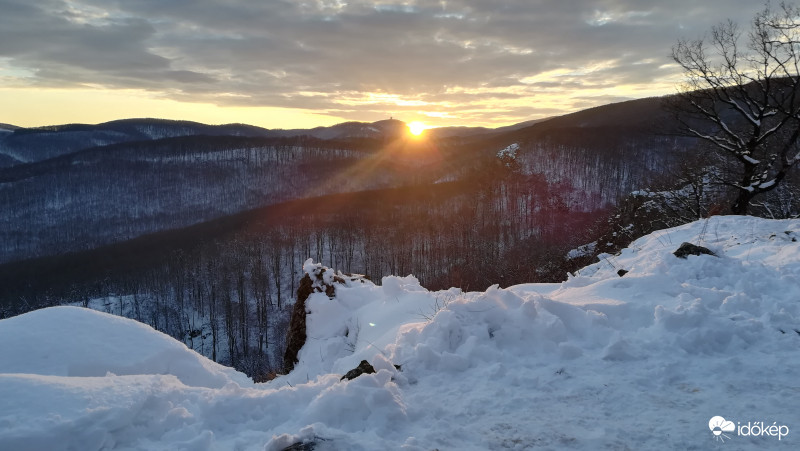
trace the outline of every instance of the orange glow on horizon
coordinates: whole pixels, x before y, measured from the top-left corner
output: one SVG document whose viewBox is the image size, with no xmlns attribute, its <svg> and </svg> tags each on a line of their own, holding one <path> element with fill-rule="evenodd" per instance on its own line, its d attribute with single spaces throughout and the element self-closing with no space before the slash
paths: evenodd
<svg viewBox="0 0 800 451">
<path fill-rule="evenodd" d="M 222 106 L 210 103 L 177 101 L 165 98 L 140 90 L 118 90 L 83 88 L 62 89 L 10 88 L 0 86 L 0 102 L 4 107 L 0 114 L 0 122 L 23 127 L 30 127 L 74 123 L 95 124 L 114 120 L 134 118 L 151 118 L 194 121 L 207 124 L 218 124 L 241 123 L 272 129 L 310 128 L 320 126 L 331 126 L 345 121 L 345 119 L 318 111 L 277 107 L 233 106 Z"/>
<path fill-rule="evenodd" d="M 415 136 L 420 136 L 425 130 L 429 128 L 427 125 L 422 122 L 418 121 L 414 121 L 407 124 L 410 133 Z"/>
</svg>

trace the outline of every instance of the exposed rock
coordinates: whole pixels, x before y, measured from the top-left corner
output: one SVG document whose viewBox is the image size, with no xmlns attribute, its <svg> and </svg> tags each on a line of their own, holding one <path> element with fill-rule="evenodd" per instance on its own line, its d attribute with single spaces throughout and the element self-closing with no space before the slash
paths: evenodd
<svg viewBox="0 0 800 451">
<path fill-rule="evenodd" d="M 619 269 L 617 272 L 617 274 L 621 277 L 622 277 L 630 271 L 623 269 Z"/>
<path fill-rule="evenodd" d="M 687 242 L 683 242 L 677 250 L 673 253 L 676 257 L 686 259 L 689 255 L 693 255 L 698 256 L 703 254 L 708 255 L 716 256 L 716 254 L 710 250 L 704 247 L 695 245 Z"/>
<path fill-rule="evenodd" d="M 362 360 L 359 365 L 355 368 L 347 372 L 340 380 L 344 380 L 346 379 L 351 380 L 363 374 L 371 374 L 375 373 L 374 367 L 366 360 Z"/>
<path fill-rule="evenodd" d="M 307 273 L 301 280 L 297 292 L 297 298 L 293 308 L 288 332 L 287 347 L 284 354 L 283 365 L 284 374 L 290 372 L 294 367 L 297 362 L 297 355 L 304 344 L 306 339 L 306 312 L 305 303 L 310 294 L 314 292 L 313 282 Z"/>
<path fill-rule="evenodd" d="M 290 321 L 286 348 L 283 361 L 283 369 L 284 373 L 290 372 L 298 361 L 297 357 L 299 352 L 306 340 L 306 301 L 311 294 L 317 292 L 323 292 L 330 298 L 335 298 L 336 284 L 343 285 L 353 282 L 359 282 L 364 283 L 366 276 L 351 274 L 341 274 L 319 264 L 314 264 L 310 258 L 304 263 L 303 268 L 306 273 L 301 280 L 297 290 L 297 297 L 293 309 Z"/>
<path fill-rule="evenodd" d="M 281 451 L 312 451 L 316 449 L 317 444 L 321 441 L 326 441 L 326 440 L 316 436 L 312 439 L 314 440 L 297 442 L 289 446 L 282 449 Z"/>
</svg>

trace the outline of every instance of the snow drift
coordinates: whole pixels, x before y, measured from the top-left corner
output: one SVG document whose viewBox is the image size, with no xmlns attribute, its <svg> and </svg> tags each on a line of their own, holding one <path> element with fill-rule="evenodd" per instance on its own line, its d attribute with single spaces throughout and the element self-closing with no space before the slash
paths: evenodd
<svg viewBox="0 0 800 451">
<path fill-rule="evenodd" d="M 249 379 L 233 369 L 215 363 L 190 350 L 182 343 L 137 321 L 92 310 L 73 307 L 52 307 L 5 320 L 0 328 L 0 343 L 5 344 L 0 350 L 3 372 L 75 377 L 105 376 L 109 372 L 117 375 L 172 374 L 185 385 L 213 388 L 221 388 L 231 382 L 246 383 Z"/>
<path fill-rule="evenodd" d="M 716 217 L 642 237 L 616 256 L 607 255 L 560 284 L 531 284 L 466 293 L 456 288 L 430 293 L 413 277 L 384 277 L 380 284 L 344 282 L 331 300 L 323 291 L 307 298 L 307 338 L 292 372 L 266 384 L 252 384 L 241 375 L 204 359 L 166 336 L 131 321 L 74 308 L 47 309 L 0 322 L 0 449 L 202 449 L 279 450 L 298 442 L 316 442 L 316 449 L 707 449 L 731 440 L 735 449 L 797 448 L 800 393 L 800 220 L 773 221 L 746 217 Z M 679 259 L 672 254 L 683 241 L 703 245 L 715 253 Z M 365 358 L 377 371 L 343 382 L 340 377 Z M 741 427 L 757 423 L 785 427 L 782 437 Z M 309 261 L 305 271 L 331 271 Z M 710 427 L 715 417 L 726 429 Z"/>
</svg>

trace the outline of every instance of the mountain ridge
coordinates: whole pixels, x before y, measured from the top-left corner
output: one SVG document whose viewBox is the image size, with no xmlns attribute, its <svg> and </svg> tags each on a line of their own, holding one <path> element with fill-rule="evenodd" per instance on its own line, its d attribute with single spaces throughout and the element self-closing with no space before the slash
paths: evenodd
<svg viewBox="0 0 800 451">
<path fill-rule="evenodd" d="M 420 138 L 410 138 L 404 122 L 392 119 L 370 123 L 350 122 L 315 129 L 317 136 L 265 136 L 268 130 L 240 124 L 213 126 L 187 121 L 128 119 L 95 125 L 71 124 L 32 130 L 17 130 L 0 139 L 0 149 L 14 137 L 27 139 L 27 154 L 41 153 L 36 159 L 0 155 L 0 181 L 4 188 L 0 198 L 15 215 L 0 227 L 0 236 L 18 251 L 6 251 L 7 261 L 43 254 L 27 253 L 33 242 L 55 254 L 79 243 L 84 248 L 108 240 L 85 236 L 83 229 L 103 218 L 117 222 L 97 232 L 121 240 L 163 229 L 171 229 L 302 196 L 331 194 L 351 190 L 397 187 L 410 183 L 457 180 L 492 167 L 500 150 L 515 144 L 521 148 L 517 160 L 522 174 L 543 174 L 549 183 L 576 184 L 590 197 L 605 189 L 590 205 L 586 199 L 575 201 L 581 210 L 601 208 L 645 176 L 638 168 L 624 181 L 613 179 L 600 182 L 597 174 L 607 177 L 624 164 L 652 170 L 666 160 L 670 146 L 651 140 L 643 123 L 661 112 L 658 99 L 645 99 L 614 104 L 556 118 L 517 124 L 500 132 L 475 133 L 475 129 L 460 129 L 458 135 L 437 136 L 436 129 L 427 130 Z M 68 236 L 54 241 L 53 237 L 72 227 L 84 223 Z M 90 204 L 95 208 L 78 213 L 76 209 Z M 585 169 L 590 158 L 594 169 Z"/>
</svg>

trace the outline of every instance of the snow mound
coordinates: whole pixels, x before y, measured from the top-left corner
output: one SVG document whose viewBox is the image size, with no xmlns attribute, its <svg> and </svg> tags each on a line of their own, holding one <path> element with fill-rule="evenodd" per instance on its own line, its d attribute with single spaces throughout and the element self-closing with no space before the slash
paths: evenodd
<svg viewBox="0 0 800 451">
<path fill-rule="evenodd" d="M 0 369 L 4 373 L 12 373 L 78 377 L 104 376 L 108 373 L 119 375 L 173 375 L 185 385 L 198 387 L 221 388 L 232 382 L 245 385 L 253 384 L 251 380 L 241 373 L 213 362 L 189 349 L 182 343 L 137 321 L 84 308 L 63 306 L 43 309 L 1 321 L 0 331 Z"/>
<path fill-rule="evenodd" d="M 293 371 L 266 384 L 235 383 L 239 375 L 179 349 L 181 345 L 138 324 L 108 315 L 67 308 L 49 309 L 0 322 L 0 343 L 9 344 L 0 353 L 0 449 L 199 449 L 281 450 L 296 443 L 316 443 L 316 449 L 466 449 L 710 449 L 722 438 L 709 426 L 723 422 L 730 449 L 797 449 L 800 394 L 800 220 L 773 221 L 746 217 L 716 217 L 642 237 L 616 256 L 606 255 L 560 284 L 529 284 L 465 293 L 456 288 L 430 293 L 412 276 L 383 278 L 380 284 L 339 278 L 333 300 L 323 292 L 311 294 L 307 301 L 307 339 Z M 705 246 L 715 253 L 679 259 L 672 254 L 684 242 Z M 788 433 L 783 436 L 744 434 L 739 426 L 758 422 Z M 366 359 L 377 372 L 343 382 L 340 377 Z M 164 367 L 167 354 L 187 363 Z M 323 266 L 308 261 L 305 271 L 322 273 Z M 200 375 L 188 374 L 180 369 L 191 365 Z"/>
</svg>

